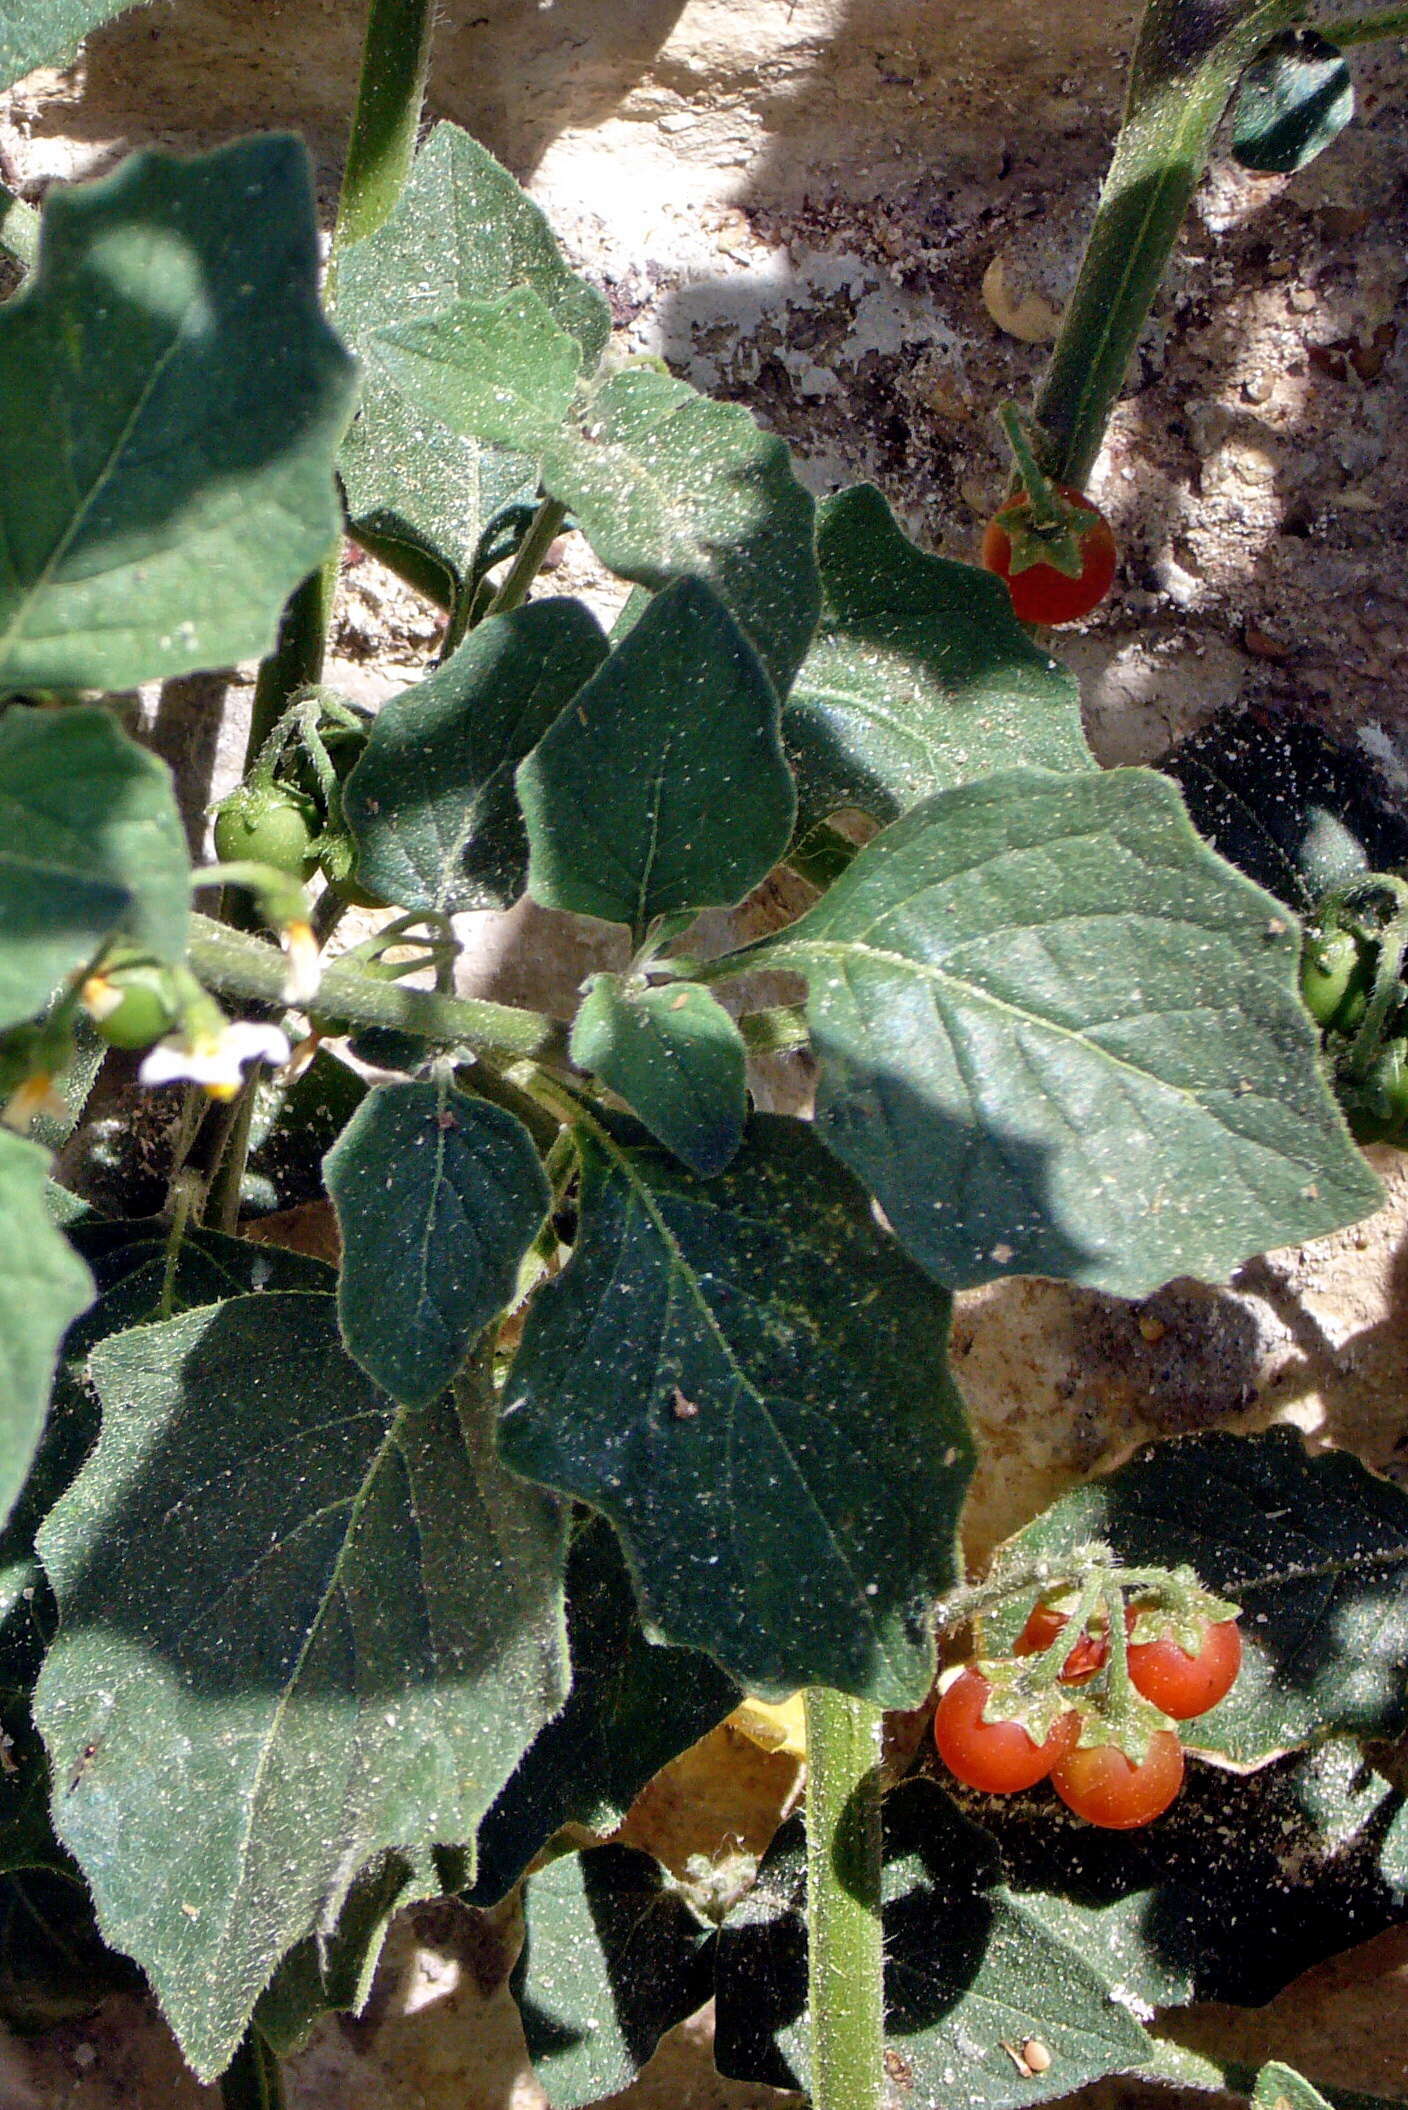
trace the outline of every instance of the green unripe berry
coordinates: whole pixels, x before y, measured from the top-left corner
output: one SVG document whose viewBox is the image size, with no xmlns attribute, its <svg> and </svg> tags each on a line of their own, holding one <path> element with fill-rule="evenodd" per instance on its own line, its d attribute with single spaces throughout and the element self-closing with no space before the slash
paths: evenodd
<svg viewBox="0 0 1408 2110">
<path fill-rule="evenodd" d="M 317 854 L 313 847 L 320 820 L 315 803 L 287 785 L 256 783 L 239 786 L 215 809 L 214 840 L 217 857 L 223 862 L 253 861 L 264 864 L 305 882 L 317 867 Z"/>
</svg>

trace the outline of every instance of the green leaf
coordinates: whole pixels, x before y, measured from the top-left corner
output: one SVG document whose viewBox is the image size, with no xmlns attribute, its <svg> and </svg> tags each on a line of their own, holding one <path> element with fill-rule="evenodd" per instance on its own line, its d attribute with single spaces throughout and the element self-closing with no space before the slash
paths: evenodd
<svg viewBox="0 0 1408 2110">
<path fill-rule="evenodd" d="M 657 1861 L 629 1847 L 609 1845 L 561 1857 L 529 1880 L 524 1899 L 524 1943 L 511 1979 L 534 2069 L 556 2110 L 575 2110 L 628 2086 L 654 2051 L 662 2035 L 707 2000 L 710 1929 L 699 1921 Z"/>
<path fill-rule="evenodd" d="M 1090 2080 L 1139 2067 L 1148 2058 L 1148 2039 L 1131 2012 L 1082 1952 L 1051 1932 L 1004 1883 L 990 1841 L 960 1820 L 935 1785 L 922 1779 L 901 1786 L 886 1799 L 883 1889 L 887 2066 L 917 2103 L 963 2102 L 970 2110 L 1002 2110 L 1066 2095 Z M 804 1833 L 795 1817 L 780 1831 L 760 1871 L 757 1886 L 721 1931 L 717 1971 L 716 2060 L 722 2073 L 784 2087 L 808 2086 Z M 1014 2055 L 1033 2037 L 1052 2055 L 1049 2070 L 1024 2073 Z"/>
<path fill-rule="evenodd" d="M 344 1343 L 363 1369 L 395 1399 L 422 1407 L 449 1384 L 478 1336 L 512 1298 L 520 1263 L 552 1202 L 533 1139 L 514 1115 L 436 1080 L 383 1085 L 369 1092 L 325 1161 L 325 1175 L 344 1244 L 337 1306 Z"/>
<path fill-rule="evenodd" d="M 431 558 L 455 582 L 467 575 L 482 529 L 505 504 L 534 497 L 538 478 L 532 460 L 476 439 L 462 439 L 406 397 L 381 358 L 379 334 L 389 326 L 429 324 L 463 300 L 492 301 L 527 286 L 544 302 L 555 324 L 577 340 L 587 369 L 594 368 L 610 332 L 609 312 L 600 296 L 569 270 L 540 211 L 491 155 L 458 127 L 442 122 L 422 149 L 393 215 L 377 233 L 347 250 L 338 264 L 338 322 L 367 366 L 362 407 L 343 448 L 341 467 L 354 529 L 405 544 Z"/>
<path fill-rule="evenodd" d="M 1261 52 L 1243 75 L 1233 112 L 1232 154 L 1242 166 L 1263 173 L 1291 173 L 1311 163 L 1347 127 L 1356 112 L 1353 78 L 1338 46 L 1308 28 L 1285 30 Z"/>
<path fill-rule="evenodd" d="M 125 11 L 133 0 L 0 0 L 0 88 L 8 87 L 40 66 L 67 58 L 89 31 Z"/>
<path fill-rule="evenodd" d="M 684 578 L 657 595 L 636 625 L 518 769 L 516 781 L 530 843 L 529 892 L 543 905 L 629 924 L 639 941 L 658 916 L 737 902 L 765 876 L 787 847 L 795 815 L 795 791 L 780 745 L 777 700 L 749 643 L 717 596 L 699 580 Z"/>
<path fill-rule="evenodd" d="M 1385 1834 L 1380 1864 L 1385 1880 L 1401 1891 L 1408 1893 L 1408 1802 L 1404 1802 L 1397 1810 Z"/>
<path fill-rule="evenodd" d="M 7 465 L 0 508 L 0 690 L 37 686 L 113 690 L 256 656 L 271 648 L 287 595 L 334 547 L 341 525 L 331 466 L 353 402 L 354 369 L 318 307 L 316 230 L 306 154 L 299 141 L 272 135 L 242 140 L 192 160 L 139 152 L 102 180 L 54 190 L 45 203 L 38 270 L 0 313 L 0 445 Z"/>
<path fill-rule="evenodd" d="M 938 1279 L 959 1288 L 1017 1272 L 1069 1279 L 1134 1298 L 1181 1273 L 1216 1282 L 1249 1255 L 1337 1228 L 1376 1207 L 1380 1186 L 1349 1138 L 1321 1074 L 1318 1040 L 1296 992 L 1298 935 L 1280 904 L 1228 868 L 1195 836 L 1173 787 L 1149 770 L 1058 777 L 1032 771 L 999 775 L 925 800 L 868 845 L 816 906 L 788 929 L 733 958 L 796 969 L 808 978 L 808 1019 L 822 1071 L 816 1115 L 819 1136 L 873 1191 L 906 1249 Z"/>
<path fill-rule="evenodd" d="M 799 782 L 799 822 L 806 827 L 843 807 L 856 807 L 887 823 L 929 794 L 1017 765 L 1084 771 L 1095 766 L 1082 736 L 1078 685 L 1068 671 L 1032 644 L 1001 581 L 977 567 L 924 554 L 905 536 L 884 498 L 873 486 L 860 485 L 827 498 L 818 509 L 817 538 L 823 597 L 821 624 L 784 711 L 783 738 Z"/>
<path fill-rule="evenodd" d="M 603 1834 L 615 1830 L 647 1781 L 727 1716 L 741 1697 L 740 1688 L 704 1654 L 650 1642 L 641 1627 L 629 1578 L 616 1536 L 606 1519 L 597 1515 L 578 1529 L 569 1554 L 567 1580 L 571 1689 L 565 1708 L 541 1730 L 480 1826 L 473 1904 L 491 1906 L 509 1891 L 547 1840 L 569 1823 Z"/>
<path fill-rule="evenodd" d="M 365 885 L 407 908 L 452 913 L 510 905 L 524 891 L 529 846 L 513 783 L 513 772 L 607 655 L 606 641 L 594 617 L 576 600 L 549 598 L 483 622 L 430 678 L 383 705 L 345 790 L 344 810 L 358 846 L 358 875 Z"/>
<path fill-rule="evenodd" d="M 482 1363 L 460 1391 L 419 1411 L 396 1408 L 341 1351 L 331 1297 L 278 1293 L 241 1298 L 102 1343 L 91 1359 L 104 1410 L 100 1446 L 41 1533 L 40 1547 L 63 1617 L 36 1693 L 35 1712 L 59 1782 L 55 1822 L 91 1883 L 105 1937 L 142 1964 L 196 2073 L 208 2078 L 226 2065 L 280 1956 L 336 1912 L 358 1870 L 389 1848 L 418 1840 L 466 1841 L 533 1735 L 566 1696 L 561 1606 L 562 1521 L 554 1503 L 501 1473 L 488 1451 L 489 1389 Z"/>
<path fill-rule="evenodd" d="M 7 1517 L 24 1482 L 40 1438 L 59 1344 L 68 1325 L 91 1301 L 92 1279 L 60 1230 L 50 1222 L 43 1193 L 50 1163 L 46 1151 L 0 1128 L 0 1524 Z"/>
<path fill-rule="evenodd" d="M 1254 2110 L 1331 2110 L 1328 2101 L 1296 2070 L 1280 2062 L 1269 2062 L 1261 2068 L 1257 2076 L 1251 2100 Z"/>
<path fill-rule="evenodd" d="M 537 1294 L 506 1386 L 500 1448 L 512 1468 L 601 1508 L 620 1531 L 647 1623 L 674 1642 L 707 1650 L 750 1690 L 775 1697 L 820 1682 L 896 1707 L 917 1704 L 933 1677 L 932 1603 L 954 1576 L 954 1531 L 973 1456 L 962 1408 L 946 1367 L 949 1302 L 880 1232 L 864 1195 L 819 1149 L 807 1124 L 758 1115 L 729 1171 L 702 1184 L 644 1139 L 636 1146 L 595 1125 L 582 1133 L 581 1231 L 568 1268 Z"/>
<path fill-rule="evenodd" d="M 1350 1739 L 1335 1739 L 1245 1777 L 1190 1759 L 1184 1790 L 1166 1815 L 1135 1833 L 1110 1833 L 1082 1823 L 1066 1811 L 1047 1784 L 1025 1794 L 995 1799 L 955 1790 L 966 1812 L 994 1837 L 1010 1884 L 1030 1912 L 1075 1947 L 1134 2002 L 1153 2007 L 1212 2000 L 1261 2005 L 1311 1966 L 1408 1918 L 1408 1894 L 1380 1868 L 1381 1851 L 1401 1798 L 1365 1762 L 1361 1747 Z"/>
<path fill-rule="evenodd" d="M 634 1110 L 655 1137 L 699 1175 L 706 1178 L 724 1169 L 741 1142 L 746 1112 L 746 1051 L 737 1025 L 716 999 L 698 985 L 683 983 L 659 987 L 623 985 L 617 976 L 592 976 L 572 1029 L 570 1050 L 573 1061 L 594 1074 Z"/>
<path fill-rule="evenodd" d="M 581 346 L 567 331 L 558 327 L 544 301 L 528 285 L 494 298 L 463 300 L 420 320 L 383 325 L 372 339 L 375 362 L 404 400 L 461 437 L 489 441 L 538 453 L 565 419 L 572 402 L 582 362 Z"/>
<path fill-rule="evenodd" d="M 281 2058 L 300 2051 L 315 2023 L 327 2013 L 361 2014 L 366 2004 L 391 1920 L 403 1907 L 440 1894 L 441 1886 L 432 1855 L 423 1851 L 414 1854 L 391 1852 L 377 1858 L 357 1873 L 333 1921 L 302 1940 L 285 1958 L 257 2002 L 253 2017 L 258 2032 Z"/>
<path fill-rule="evenodd" d="M 820 590 L 813 540 L 814 504 L 793 473 L 787 448 L 778 437 L 762 433 L 742 406 L 709 401 L 685 383 L 653 370 L 633 367 L 610 377 L 591 401 L 578 432 L 567 432 L 545 450 L 543 478 L 551 494 L 569 507 L 599 558 L 619 575 L 655 590 L 688 575 L 710 583 L 753 643 L 783 697 L 806 653 L 819 610 Z"/>
<path fill-rule="evenodd" d="M 1325 891 L 1370 870 L 1393 869 L 1408 862 L 1408 819 L 1384 797 L 1366 767 L 1362 748 L 1334 742 L 1318 727 L 1249 711 L 1222 714 L 1177 747 L 1159 766 L 1179 784 L 1193 824 L 1238 869 L 1301 914 L 1313 908 Z"/>
<path fill-rule="evenodd" d="M 1206 1587 L 1243 1607 L 1244 1663 L 1233 1692 L 1213 1710 L 1183 1727 L 1184 1742 L 1248 1766 L 1334 1731 L 1374 1738 L 1397 1738 L 1408 1725 L 1408 1495 L 1339 1450 L 1308 1457 L 1298 1431 L 1281 1428 L 1247 1436 L 1218 1431 L 1143 1446 L 1119 1471 L 1075 1489 L 1023 1531 L 1014 1545 L 1059 1554 L 1094 1539 L 1104 1539 L 1132 1566 L 1191 1564 Z M 1026 1611 L 1015 1603 L 990 1628 L 998 1646 L 1011 1639 Z"/>
<path fill-rule="evenodd" d="M 170 962 L 184 953 L 189 914 L 189 861 L 183 828 L 166 765 L 131 742 L 107 711 L 74 707 L 59 713 L 12 709 L 0 718 L 0 1027 L 29 1018 L 43 1005 L 63 977 L 90 959 L 109 937 L 120 934 Z"/>
</svg>

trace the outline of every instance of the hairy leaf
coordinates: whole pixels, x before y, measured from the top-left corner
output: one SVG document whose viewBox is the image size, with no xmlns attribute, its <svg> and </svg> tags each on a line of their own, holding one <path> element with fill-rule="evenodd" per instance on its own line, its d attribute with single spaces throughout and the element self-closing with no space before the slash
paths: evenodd
<svg viewBox="0 0 1408 2110">
<path fill-rule="evenodd" d="M 360 2013 L 365 2007 L 392 1918 L 403 1907 L 438 1895 L 442 1888 L 433 1855 L 423 1850 L 415 1853 L 389 1852 L 371 1861 L 354 1879 L 335 1916 L 295 1946 L 279 1966 L 254 2010 L 255 2027 L 280 2058 L 301 2049 L 314 2025 L 325 2013 Z"/>
<path fill-rule="evenodd" d="M 1216 1282 L 1248 1255 L 1348 1223 L 1376 1206 L 1381 1189 L 1348 1134 L 1321 1075 L 1318 1039 L 1295 992 L 1298 936 L 1280 904 L 1228 868 L 1195 836 L 1172 785 L 1148 770 L 1061 777 L 1031 771 L 999 775 L 925 800 L 865 848 L 822 900 L 794 925 L 733 959 L 794 968 L 808 978 L 808 1018 L 822 1071 L 816 1111 L 818 1135 L 872 1189 L 905 1248 L 937 1278 L 958 1288 L 1012 1273 L 1040 1273 L 1138 1297 L 1178 1273 Z"/>
<path fill-rule="evenodd" d="M 1245 167 L 1263 173 L 1293 173 L 1315 159 L 1352 121 L 1355 111 L 1354 81 L 1339 47 L 1310 28 L 1288 29 L 1270 43 L 1244 73 L 1233 111 L 1232 155 Z"/>
<path fill-rule="evenodd" d="M 183 954 L 189 911 L 189 861 L 181 822 L 166 766 L 128 740 L 108 712 L 77 707 L 58 714 L 12 710 L 0 718 L 0 1028 L 29 1018 L 42 1007 L 62 978 L 91 958 L 109 937 L 120 934 L 167 960 Z"/>
<path fill-rule="evenodd" d="M 685 575 L 703 578 L 715 589 L 758 651 L 780 695 L 784 696 L 807 650 L 819 609 L 819 583 L 813 542 L 814 504 L 794 475 L 784 442 L 762 432 L 742 406 L 710 401 L 681 381 L 649 369 L 632 367 L 609 378 L 588 406 L 579 433 L 566 433 L 546 448 L 543 473 L 546 486 L 572 513 L 602 562 L 622 576 L 656 590 Z"/>
<path fill-rule="evenodd" d="M 1397 1737 L 1408 1725 L 1408 1495 L 1339 1450 L 1308 1457 L 1298 1431 L 1280 1428 L 1249 1436 L 1217 1431 L 1146 1445 L 1119 1471 L 1075 1489 L 1020 1534 L 1015 1545 L 1058 1553 L 1098 1538 L 1108 1541 L 1127 1564 L 1192 1566 L 1209 1589 L 1243 1606 L 1244 1663 L 1233 1692 L 1212 1711 L 1183 1726 L 1184 1742 L 1246 1766 L 1334 1731 L 1379 1738 Z M 1012 1637 L 1023 1608 L 1014 1604 L 991 1629 L 999 1646 Z"/>
<path fill-rule="evenodd" d="M 966 1812 L 994 1837 L 1010 1884 L 1027 1910 L 1071 1943 L 1131 2001 L 1152 2008 L 1209 2000 L 1261 2005 L 1309 1967 L 1408 1918 L 1408 1888 L 1380 1865 L 1401 1798 L 1369 1767 L 1357 1742 L 1338 1738 L 1243 1777 L 1191 1758 L 1181 1796 L 1157 1822 L 1132 1833 L 1110 1833 L 1082 1823 L 1064 1809 L 1047 1783 L 1024 1794 L 994 1799 L 954 1789 Z"/>
<path fill-rule="evenodd" d="M 838 493 L 818 507 L 817 538 L 823 597 L 821 622 L 784 712 L 782 736 L 799 782 L 799 821 L 806 827 L 843 807 L 855 807 L 887 823 L 929 794 L 1018 764 L 1076 771 L 1094 767 L 1082 735 L 1078 686 L 1067 670 L 1032 644 L 1001 581 L 980 568 L 924 554 L 904 535 L 883 496 L 864 484 Z"/>
<path fill-rule="evenodd" d="M 1229 862 L 1301 914 L 1312 908 L 1326 890 L 1371 869 L 1385 870 L 1408 862 L 1408 819 L 1386 796 L 1366 767 L 1363 748 L 1333 742 L 1319 726 L 1248 711 L 1222 714 L 1175 748 L 1160 765 L 1180 787 L 1193 824 Z"/>
<path fill-rule="evenodd" d="M 738 1026 L 713 996 L 696 984 L 627 987 L 614 975 L 592 976 L 572 1029 L 571 1056 L 581 1068 L 591 1071 L 631 1106 L 653 1135 L 703 1178 L 727 1166 L 741 1142 L 746 1111 L 746 1052 Z"/>
<path fill-rule="evenodd" d="M 341 1350 L 331 1297 L 279 1293 L 244 1297 L 102 1343 L 91 1358 L 104 1412 L 99 1449 L 45 1525 L 39 1546 L 63 1615 L 34 1702 L 58 1783 L 56 1824 L 91 1883 L 105 1937 L 143 1965 L 195 2071 L 209 2077 L 227 2064 L 279 1957 L 334 1914 L 358 1871 L 388 1848 L 417 1840 L 466 1841 L 529 1741 L 565 1697 L 561 1518 L 549 1499 L 502 1474 L 488 1452 L 484 1370 L 419 1412 L 395 1407 Z"/>
<path fill-rule="evenodd" d="M 89 31 L 125 11 L 133 0 L 0 0 L 0 88 L 8 87 L 38 67 L 65 59 Z"/>
<path fill-rule="evenodd" d="M 527 286 L 543 301 L 555 324 L 577 340 L 587 369 L 594 367 L 610 331 L 609 311 L 600 296 L 570 271 L 542 214 L 489 152 L 456 126 L 442 122 L 421 150 L 393 215 L 375 234 L 350 248 L 338 264 L 337 309 L 339 323 L 368 367 L 361 409 L 344 446 L 341 463 L 354 529 L 409 546 L 432 560 L 455 583 L 466 575 L 481 533 L 494 514 L 514 499 L 533 500 L 537 479 L 531 459 L 476 439 L 462 439 L 406 396 L 379 356 L 379 334 L 385 327 L 429 323 L 464 300 L 492 301 Z"/>
<path fill-rule="evenodd" d="M 777 699 L 748 640 L 709 586 L 686 577 L 661 592 L 516 773 L 530 844 L 529 891 L 541 904 L 629 925 L 640 942 L 655 918 L 738 901 L 763 878 L 787 847 L 795 815 L 795 789 L 780 747 Z"/>
<path fill-rule="evenodd" d="M 511 1299 L 520 1264 L 552 1201 L 532 1137 L 512 1114 L 436 1081 L 381 1085 L 368 1094 L 325 1161 L 327 1188 L 336 1209 L 344 1246 L 337 1306 L 344 1343 L 363 1369 L 395 1399 L 422 1407 L 447 1386 L 481 1332 Z"/>
<path fill-rule="evenodd" d="M 749 1689 L 779 1697 L 809 1683 L 826 1683 L 894 1707 L 918 1703 L 933 1676 L 930 1606 L 953 1577 L 956 1518 L 971 1466 L 971 1442 L 945 1360 L 949 1302 L 880 1232 L 862 1192 L 828 1159 L 805 1124 L 759 1115 L 728 1171 L 701 1183 L 657 1148 L 595 1125 L 582 1133 L 581 1231 L 569 1267 L 537 1295 L 506 1387 L 500 1449 L 511 1467 L 601 1508 L 621 1533 L 647 1622 L 672 1641 L 707 1650 Z"/>
<path fill-rule="evenodd" d="M 629 1577 L 615 1534 L 606 1519 L 598 1515 L 578 1530 L 568 1556 L 567 1583 L 572 1688 L 563 1711 L 542 1729 L 479 1827 L 476 1878 L 470 1901 L 487 1907 L 505 1895 L 549 1838 L 569 1822 L 602 1834 L 615 1830 L 647 1780 L 730 1714 L 741 1696 L 739 1687 L 704 1654 L 649 1641 L 640 1624 Z"/>
<path fill-rule="evenodd" d="M 1089 2080 L 1139 2067 L 1148 2058 L 1148 2040 L 1133 2015 L 1082 1951 L 1049 1929 L 1004 1884 L 990 1841 L 961 1821 L 934 1784 L 917 1780 L 895 1790 L 885 1801 L 884 1900 L 887 2068 L 917 2103 L 960 2100 L 978 2110 L 1006 2110 L 1068 2094 Z M 716 2059 L 723 2073 L 787 2088 L 808 2085 L 805 1893 L 805 1840 L 800 1819 L 792 1819 L 775 1840 L 752 1892 L 721 1930 L 717 1972 Z M 1037 2073 L 1019 2066 L 1023 2044 L 1034 2037 L 1050 2054 L 1050 2067 Z"/>
<path fill-rule="evenodd" d="M 353 367 L 318 306 L 316 229 L 306 153 L 298 141 L 273 135 L 241 140 L 194 160 L 138 152 L 106 178 L 52 192 L 45 206 L 38 270 L 0 313 L 0 442 L 8 468 L 0 494 L 0 691 L 38 685 L 112 690 L 255 656 L 271 648 L 285 599 L 334 546 L 341 526 L 332 463 L 353 404 Z"/>
<path fill-rule="evenodd" d="M 696 1917 L 657 1861 L 630 1847 L 608 1845 L 559 1858 L 529 1880 L 524 1899 L 524 1943 L 512 1977 L 530 2059 L 556 2110 L 574 2110 L 628 2086 L 653 2053 L 662 2035 L 703 2003 L 709 1992 L 707 1969 L 713 1932 Z"/>
<path fill-rule="evenodd" d="M 529 285 L 491 299 L 465 299 L 420 320 L 383 325 L 373 336 L 373 355 L 380 368 L 408 404 L 416 405 L 459 437 L 489 441 L 535 453 L 557 432 L 572 402 L 583 357 L 578 341 L 555 323 L 547 305 Z"/>
<path fill-rule="evenodd" d="M 49 1219 L 43 1194 L 49 1158 L 39 1147 L 0 1127 L 0 1524 L 8 1517 L 28 1473 L 42 1429 L 56 1357 L 64 1331 L 92 1299 L 92 1279 L 63 1234 Z"/>
<path fill-rule="evenodd" d="M 594 617 L 576 600 L 549 598 L 481 623 L 446 662 L 418 686 L 391 699 L 379 712 L 345 791 L 345 812 L 358 844 L 358 876 L 367 886 L 404 907 L 451 913 L 510 905 L 524 891 L 528 862 L 527 837 L 514 788 L 514 771 L 607 656 L 606 640 Z"/>
</svg>

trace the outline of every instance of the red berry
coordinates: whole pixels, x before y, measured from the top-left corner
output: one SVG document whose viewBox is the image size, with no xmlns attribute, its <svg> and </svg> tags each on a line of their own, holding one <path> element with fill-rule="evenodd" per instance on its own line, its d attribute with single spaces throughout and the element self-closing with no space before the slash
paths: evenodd
<svg viewBox="0 0 1408 2110">
<path fill-rule="evenodd" d="M 1011 1793 L 1038 1783 L 1073 1744 L 1079 1732 L 1079 1720 L 1073 1712 L 1060 1716 L 1043 1743 L 1038 1745 L 1021 1724 L 1013 1721 L 983 1721 L 983 1711 L 993 1690 L 990 1683 L 972 1664 L 942 1694 L 934 1720 L 934 1738 L 940 1755 L 955 1777 L 972 1788 L 991 1793 Z"/>
</svg>

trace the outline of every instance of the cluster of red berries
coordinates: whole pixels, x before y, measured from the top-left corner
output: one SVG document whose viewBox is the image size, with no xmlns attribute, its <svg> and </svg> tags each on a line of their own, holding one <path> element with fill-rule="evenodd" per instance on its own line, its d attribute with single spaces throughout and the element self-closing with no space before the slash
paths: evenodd
<svg viewBox="0 0 1408 2110">
<path fill-rule="evenodd" d="M 987 1793 L 1015 1793 L 1049 1777 L 1059 1797 L 1075 1814 L 1093 1825 L 1129 1830 L 1149 1823 L 1171 1805 L 1181 1788 L 1184 1770 L 1183 1748 L 1173 1723 L 1198 1717 L 1229 1694 L 1241 1669 L 1242 1643 L 1235 1616 L 1199 1624 L 1199 1646 L 1190 1654 L 1170 1632 L 1126 1643 L 1128 1683 L 1144 1703 L 1131 1757 L 1115 1738 L 1108 1688 L 1109 1635 L 1098 1627 L 1082 1629 L 1058 1672 L 1060 1706 L 1039 1742 L 1019 1716 L 1033 1714 L 1031 1705 L 1002 1696 L 1015 1683 L 998 1663 L 970 1664 L 942 1693 L 934 1720 L 935 1743 L 947 1767 L 965 1785 Z M 1015 1645 L 1014 1657 L 1038 1656 L 1051 1649 L 1069 1622 L 1066 1613 L 1038 1602 Z M 1134 1636 L 1144 1607 L 1125 1607 L 1126 1636 Z"/>
</svg>

